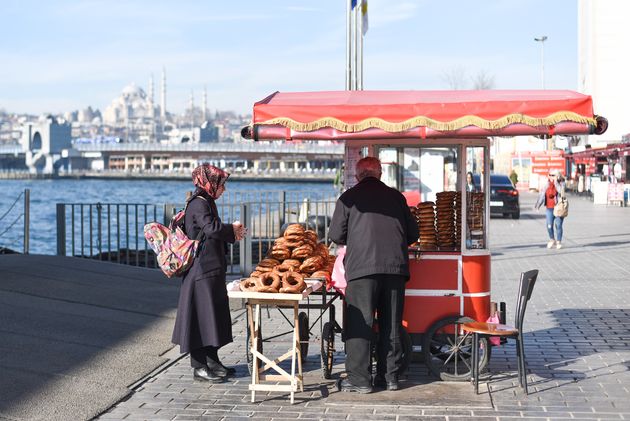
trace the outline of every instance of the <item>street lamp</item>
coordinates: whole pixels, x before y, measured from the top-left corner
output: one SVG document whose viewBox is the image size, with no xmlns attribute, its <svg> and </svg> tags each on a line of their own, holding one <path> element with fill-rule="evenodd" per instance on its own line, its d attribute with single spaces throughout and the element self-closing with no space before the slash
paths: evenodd
<svg viewBox="0 0 630 421">
<path fill-rule="evenodd" d="M 538 38 L 534 38 L 535 41 L 541 43 L 541 71 L 542 89 L 545 89 L 545 85 L 544 66 L 544 42 L 549 38 L 545 35 L 542 36 Z"/>
</svg>

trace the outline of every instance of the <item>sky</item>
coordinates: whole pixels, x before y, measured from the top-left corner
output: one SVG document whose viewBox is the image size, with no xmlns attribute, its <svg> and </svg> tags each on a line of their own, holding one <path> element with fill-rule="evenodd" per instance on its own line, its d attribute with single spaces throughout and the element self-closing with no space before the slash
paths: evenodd
<svg viewBox="0 0 630 421">
<path fill-rule="evenodd" d="M 276 91 L 344 90 L 345 86 L 346 0 L 197 0 L 38 0 L 1 0 L 0 8 L 0 110 L 23 113 L 59 113 L 91 107 L 103 110 L 132 82 L 146 90 L 152 74 L 155 81 L 155 99 L 159 103 L 159 83 L 163 67 L 167 77 L 167 110 L 181 114 L 188 105 L 191 89 L 198 105 L 205 85 L 210 110 L 232 110 L 243 114 L 250 113 L 253 103 Z M 429 90 L 450 89 L 447 74 L 463 73 L 467 81 L 482 73 L 494 79 L 494 89 L 539 89 L 541 85 L 541 45 L 533 37 L 548 36 L 544 46 L 545 85 L 547 89 L 577 89 L 577 0 L 368 0 L 369 29 L 364 39 L 364 89 L 376 90 L 399 89 Z"/>
</svg>

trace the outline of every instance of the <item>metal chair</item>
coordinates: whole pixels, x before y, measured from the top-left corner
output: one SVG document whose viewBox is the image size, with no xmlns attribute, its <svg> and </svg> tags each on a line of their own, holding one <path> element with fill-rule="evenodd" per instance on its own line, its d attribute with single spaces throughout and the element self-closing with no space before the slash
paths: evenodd
<svg viewBox="0 0 630 421">
<path fill-rule="evenodd" d="M 515 338 L 517 347 L 518 371 L 519 384 L 526 394 L 528 394 L 523 337 L 523 322 L 526 308 L 534 287 L 538 274 L 538 270 L 532 270 L 527 272 L 521 273 L 518 296 L 518 301 L 516 307 L 515 327 L 502 324 L 481 322 L 472 322 L 463 324 L 462 328 L 464 332 L 468 332 L 473 334 L 473 339 L 472 372 L 475 391 L 478 395 L 479 371 L 479 337 L 499 336 L 503 338 Z"/>
</svg>

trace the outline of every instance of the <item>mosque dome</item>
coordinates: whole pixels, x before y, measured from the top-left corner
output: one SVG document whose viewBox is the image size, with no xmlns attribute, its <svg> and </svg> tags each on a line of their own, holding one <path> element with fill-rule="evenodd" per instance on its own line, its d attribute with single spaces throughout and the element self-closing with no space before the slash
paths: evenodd
<svg viewBox="0 0 630 421">
<path fill-rule="evenodd" d="M 144 90 L 134 83 L 132 83 L 124 87 L 119 97 L 114 99 L 109 107 L 107 107 L 103 116 L 103 121 L 107 124 L 115 125 L 126 124 L 127 120 L 133 120 L 145 118 L 154 118 L 154 107 Z"/>
<path fill-rule="evenodd" d="M 146 93 L 139 87 L 134 84 L 136 83 L 131 83 L 131 84 L 125 87 L 122 91 L 122 95 L 123 97 L 132 98 L 142 98 L 142 99 L 146 98 Z"/>
</svg>

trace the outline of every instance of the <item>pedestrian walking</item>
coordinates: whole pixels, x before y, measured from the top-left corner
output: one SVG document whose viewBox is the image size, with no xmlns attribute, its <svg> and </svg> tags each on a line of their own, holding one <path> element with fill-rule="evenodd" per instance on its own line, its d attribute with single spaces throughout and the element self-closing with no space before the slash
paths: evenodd
<svg viewBox="0 0 630 421">
<path fill-rule="evenodd" d="M 514 187 L 516 187 L 518 182 L 518 175 L 515 170 L 516 169 L 512 169 L 509 175 L 509 177 Z"/>
<path fill-rule="evenodd" d="M 549 238 L 547 245 L 548 250 L 555 246 L 558 249 L 562 248 L 563 228 L 564 217 L 554 216 L 554 207 L 558 202 L 559 198 L 565 195 L 566 184 L 561 172 L 556 170 L 549 173 L 547 185 L 541 190 L 535 205 L 535 209 L 538 209 L 544 205 L 546 214 L 546 226 Z"/>
<path fill-rule="evenodd" d="M 194 380 L 221 382 L 228 376 L 234 374 L 235 370 L 224 366 L 219 359 L 218 350 L 232 341 L 232 326 L 226 286 L 226 260 L 227 244 L 241 239 L 245 234 L 245 229 L 240 223 L 226 224 L 221 222 L 215 202 L 223 193 L 229 174 L 221 169 L 204 163 L 192 171 L 192 179 L 196 188 L 192 195 L 188 198 L 184 221 L 185 233 L 190 238 L 196 238 L 200 231 L 204 231 L 197 254 L 191 267 L 182 280 L 172 341 L 180 346 L 180 353 L 189 352 Z"/>
<path fill-rule="evenodd" d="M 345 299 L 347 307 L 345 324 L 346 362 L 347 378 L 338 383 L 338 389 L 345 392 L 370 393 L 373 389 L 371 370 L 371 342 L 374 332 L 373 328 L 374 312 L 378 311 L 379 337 L 377 348 L 377 373 L 373 386 L 394 390 L 398 389 L 398 373 L 402 360 L 402 346 L 400 337 L 404 300 L 405 283 L 409 278 L 408 245 L 416 241 L 419 235 L 417 225 L 402 194 L 380 181 L 382 171 L 380 161 L 372 156 L 359 160 L 356 166 L 356 177 L 358 184 L 343 193 L 337 201 L 329 231 L 329 238 L 337 244 L 347 246 L 344 262 L 347 285 Z"/>
<path fill-rule="evenodd" d="M 466 176 L 466 191 L 469 192 L 478 192 L 479 190 L 478 186 L 475 184 L 474 180 L 473 173 L 469 171 Z"/>
</svg>

